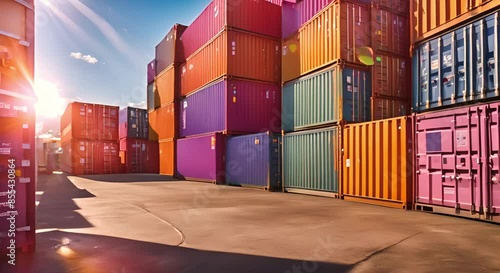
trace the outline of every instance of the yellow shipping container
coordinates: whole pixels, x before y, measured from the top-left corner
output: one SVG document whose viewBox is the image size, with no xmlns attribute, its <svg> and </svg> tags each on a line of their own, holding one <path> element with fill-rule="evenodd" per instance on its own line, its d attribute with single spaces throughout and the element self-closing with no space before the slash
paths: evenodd
<svg viewBox="0 0 500 273">
<path fill-rule="evenodd" d="M 283 40 L 282 49 L 282 81 L 287 82 L 299 78 L 301 74 L 300 67 L 300 52 L 299 33 L 297 32 L 288 38 Z"/>
<path fill-rule="evenodd" d="M 412 128 L 411 117 L 406 116 L 397 118 L 347 125 L 343 128 L 343 160 L 342 183 L 341 191 L 343 199 L 398 208 L 411 209 L 413 192 L 412 179 Z"/>
</svg>

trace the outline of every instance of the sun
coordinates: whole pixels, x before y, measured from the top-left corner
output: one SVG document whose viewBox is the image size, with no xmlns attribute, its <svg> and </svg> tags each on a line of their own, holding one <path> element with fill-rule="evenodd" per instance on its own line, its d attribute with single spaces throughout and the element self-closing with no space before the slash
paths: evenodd
<svg viewBox="0 0 500 273">
<path fill-rule="evenodd" d="M 60 88 L 55 84 L 46 80 L 42 79 L 36 79 L 34 85 L 35 93 L 37 97 L 37 101 L 35 107 L 37 116 L 41 117 L 50 118 L 55 118 L 60 116 L 63 112 L 65 108 L 66 100 L 60 97 Z"/>
</svg>

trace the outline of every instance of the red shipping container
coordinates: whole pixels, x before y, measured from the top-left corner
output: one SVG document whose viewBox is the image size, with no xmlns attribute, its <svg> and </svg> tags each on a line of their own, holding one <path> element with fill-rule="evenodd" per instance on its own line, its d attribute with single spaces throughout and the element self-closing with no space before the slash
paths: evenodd
<svg viewBox="0 0 500 273">
<path fill-rule="evenodd" d="M 90 140 L 78 140 L 74 139 L 62 144 L 63 152 L 60 157 L 60 164 L 61 170 L 73 175 L 96 174 L 106 174 L 121 173 L 121 168 L 119 154 L 119 146 L 118 142 Z"/>
<path fill-rule="evenodd" d="M 281 7 L 277 5 L 265 1 L 231 0 L 213 0 L 197 18 L 192 23 L 181 36 L 181 40 L 186 58 L 190 56 L 207 43 L 226 27 L 242 30 L 267 36 L 280 39 L 281 37 Z"/>
<path fill-rule="evenodd" d="M 218 36 L 201 50 L 188 59 L 185 64 L 181 66 L 181 96 L 185 96 L 223 76 L 236 77 L 268 82 L 279 83 L 281 76 L 281 41 L 277 39 L 266 38 L 262 36 L 254 35 L 246 32 L 226 30 Z"/>
<path fill-rule="evenodd" d="M 0 90 L 0 202 L 0 253 L 9 252 L 10 240 L 15 238 L 14 248 L 24 251 L 33 251 L 35 247 L 35 232 L 36 228 L 35 209 L 36 173 L 35 150 L 35 121 L 34 106 L 32 101 L 23 100 L 1 94 L 5 91 Z M 15 229 L 12 231 L 15 236 L 9 236 L 11 225 L 9 219 L 10 215 L 15 215 Z M 8 201 L 16 201 L 11 208 Z"/>
<path fill-rule="evenodd" d="M 71 102 L 67 107 L 61 118 L 61 142 L 64 143 L 74 139 L 105 140 L 118 141 L 119 106 L 111 106 L 78 102 Z"/>
<path fill-rule="evenodd" d="M 187 27 L 183 25 L 179 24 L 175 24 L 160 43 L 156 46 L 155 51 L 155 58 L 156 62 L 155 71 L 155 75 L 158 75 L 171 65 L 175 63 L 180 63 L 184 62 L 186 58 L 183 51 L 184 51 L 179 39 Z"/>
<path fill-rule="evenodd" d="M 125 165 L 124 173 L 159 173 L 159 147 L 158 142 L 141 139 L 128 138 L 124 138 L 120 140 L 120 151 L 121 163 Z"/>
<path fill-rule="evenodd" d="M 373 80 L 372 89 L 373 87 L 372 93 L 374 97 L 384 96 L 405 99 L 411 99 L 411 77 L 410 73 L 411 65 L 409 59 L 407 58 L 381 54 L 377 54 L 375 57 L 375 62 L 372 68 L 372 82 Z"/>
<path fill-rule="evenodd" d="M 378 7 L 372 7 L 371 18 L 371 31 L 372 47 L 375 51 L 379 51 L 402 56 L 409 56 L 410 49 L 409 36 L 409 21 L 408 14 L 403 15 L 395 13 L 389 10 Z"/>
</svg>

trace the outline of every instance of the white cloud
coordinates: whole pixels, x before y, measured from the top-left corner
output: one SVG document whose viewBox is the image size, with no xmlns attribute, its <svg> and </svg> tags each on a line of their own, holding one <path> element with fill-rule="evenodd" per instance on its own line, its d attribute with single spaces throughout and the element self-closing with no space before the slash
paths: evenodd
<svg viewBox="0 0 500 273">
<path fill-rule="evenodd" d="M 129 108 L 130 107 L 133 107 L 142 109 L 146 109 L 146 102 L 144 101 L 142 101 L 138 103 L 128 103 Z"/>
<path fill-rule="evenodd" d="M 90 55 L 83 55 L 82 53 L 78 52 L 73 52 L 69 55 L 72 57 L 76 59 L 84 61 L 90 64 L 95 64 L 99 62 L 98 59 Z"/>
</svg>

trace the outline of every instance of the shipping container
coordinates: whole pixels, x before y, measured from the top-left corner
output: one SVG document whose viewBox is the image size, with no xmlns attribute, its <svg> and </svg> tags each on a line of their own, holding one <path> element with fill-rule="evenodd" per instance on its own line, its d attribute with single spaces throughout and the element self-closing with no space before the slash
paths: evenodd
<svg viewBox="0 0 500 273">
<path fill-rule="evenodd" d="M 373 121 L 409 115 L 411 113 L 410 104 L 410 99 L 388 98 L 383 98 L 371 97 L 371 105 L 372 113 L 371 120 Z"/>
<path fill-rule="evenodd" d="M 411 96 L 411 75 L 409 58 L 400 57 L 384 54 L 377 54 L 372 69 L 373 88 L 372 92 L 375 97 L 386 96 L 410 100 Z"/>
<path fill-rule="evenodd" d="M 224 161 L 226 144 L 225 135 L 219 133 L 214 134 L 180 139 L 176 140 L 177 148 L 176 164 L 177 163 L 178 178 L 182 179 L 206 182 L 212 182 L 218 184 L 225 184 L 225 166 Z"/>
<path fill-rule="evenodd" d="M 148 62 L 147 69 L 147 83 L 148 85 L 154 82 L 154 81 L 156 74 L 156 60 L 154 60 L 149 63 Z"/>
<path fill-rule="evenodd" d="M 281 135 L 270 132 L 263 133 L 230 137 L 227 140 L 226 153 L 226 184 L 231 185 L 262 188 L 266 190 L 282 190 L 281 181 L 281 168 L 280 164 L 281 154 Z"/>
<path fill-rule="evenodd" d="M 452 1 L 430 0 L 411 0 L 411 15 L 410 20 L 411 30 L 411 43 L 414 44 L 440 34 L 461 24 L 496 9 L 500 6 L 500 0 L 460 0 Z"/>
<path fill-rule="evenodd" d="M 163 139 L 176 138 L 178 134 L 178 128 L 177 124 L 178 118 L 178 103 L 171 103 L 162 107 L 161 107 L 156 110 L 156 120 L 152 123 L 157 125 L 155 129 L 159 139 Z"/>
<path fill-rule="evenodd" d="M 120 140 L 120 153 L 121 163 L 125 165 L 124 173 L 159 173 L 159 145 L 157 141 L 150 141 L 146 139 L 124 138 Z"/>
<path fill-rule="evenodd" d="M 409 57 L 410 52 L 409 33 L 409 13 L 402 15 L 394 12 L 385 8 L 377 7 L 372 7 L 371 12 L 371 30 L 372 48 L 377 52 L 385 52 L 391 55 L 397 55 L 405 57 Z M 393 1 L 396 2 L 409 2 L 407 1 Z"/>
<path fill-rule="evenodd" d="M 188 27 L 181 37 L 182 44 L 186 58 L 192 55 L 206 44 L 223 30 L 227 28 L 242 30 L 270 37 L 277 39 L 281 39 L 281 7 L 265 1 L 218 0 L 212 0 L 205 9 Z"/>
<path fill-rule="evenodd" d="M 8 235 L 10 228 L 9 216 L 15 214 L 16 223 L 15 236 L 15 245 L 13 251 L 34 251 L 35 247 L 35 240 L 36 220 L 35 216 L 36 166 L 35 129 L 35 114 L 33 101 L 20 99 L 10 96 L 3 95 L 3 90 L 0 90 L 0 174 L 1 178 L 0 189 L 0 231 L 0 252 L 2 255 L 10 253 L 10 240 L 14 238 Z M 10 208 L 6 204 L 14 198 L 15 200 L 15 208 Z"/>
<path fill-rule="evenodd" d="M 299 28 L 307 22 L 312 18 L 324 8 L 334 0 L 308 0 L 306 1 L 297 1 L 297 3 L 283 2 L 282 7 L 282 37 L 287 38 L 294 33 L 298 32 Z"/>
<path fill-rule="evenodd" d="M 359 4 L 343 1 L 337 1 L 330 4 L 299 30 L 300 54 L 301 75 L 304 75 L 315 70 L 333 63 L 341 59 L 351 63 L 364 64 L 364 59 L 371 48 L 370 11 L 370 5 Z"/>
<path fill-rule="evenodd" d="M 287 82 L 299 78 L 301 74 L 300 67 L 300 50 L 299 33 L 297 32 L 293 34 L 288 38 L 283 40 L 282 47 L 282 71 L 281 82 Z"/>
<path fill-rule="evenodd" d="M 396 13 L 399 13 L 403 15 L 409 16 L 410 2 L 411 1 L 403 0 L 373 0 L 371 4 L 377 5 L 384 8 Z"/>
<path fill-rule="evenodd" d="M 268 131 L 279 132 L 281 129 L 281 88 L 279 84 L 233 79 L 227 79 L 225 78 L 192 94 L 180 101 L 179 128 L 179 136 L 182 137 L 215 132 L 238 133 L 254 133 Z"/>
<path fill-rule="evenodd" d="M 281 6 L 283 1 L 284 0 L 264 0 L 271 3 L 277 5 Z"/>
<path fill-rule="evenodd" d="M 404 117 L 354 124 L 344 125 L 342 139 L 343 162 L 342 181 L 342 199 L 405 209 L 412 209 L 413 198 L 412 193 L 413 186 L 412 179 L 412 121 L 411 117 Z"/>
<path fill-rule="evenodd" d="M 448 32 L 436 38 L 421 44 L 417 47 L 413 56 L 413 71 L 413 111 L 418 112 L 468 102 L 475 102 L 486 99 L 499 97 L 499 80 L 500 76 L 499 59 L 499 11 Z"/>
<path fill-rule="evenodd" d="M 281 70 L 281 58 L 280 49 L 281 41 L 278 39 L 273 39 L 244 32 L 231 30 L 225 30 L 202 49 L 187 60 L 181 67 L 181 95 L 185 96 L 221 77 L 229 76 L 278 83 L 280 82 Z"/>
<path fill-rule="evenodd" d="M 165 139 L 159 141 L 159 173 L 165 175 L 174 176 L 176 173 L 176 150 L 177 148 L 175 139 Z"/>
<path fill-rule="evenodd" d="M 155 58 L 156 62 L 155 69 L 155 75 L 159 75 L 168 67 L 175 63 L 181 63 L 185 61 L 186 57 L 184 53 L 184 49 L 180 41 L 181 36 L 188 27 L 180 24 L 175 24 L 159 44 L 155 48 Z"/>
<path fill-rule="evenodd" d="M 149 124 L 148 113 L 145 109 L 141 109 L 133 107 L 126 107 L 121 109 L 119 113 L 119 138 L 134 138 L 149 139 Z"/>
<path fill-rule="evenodd" d="M 282 119 L 282 129 L 286 132 L 302 130 L 336 123 L 347 122 L 358 122 L 369 121 L 371 118 L 371 77 L 369 72 L 362 69 L 340 65 L 334 65 L 326 69 L 285 84 L 283 88 Z"/>
<path fill-rule="evenodd" d="M 160 101 L 157 95 L 155 82 L 153 80 L 153 82 L 147 85 L 147 109 L 148 111 L 152 111 L 158 107 L 160 106 L 158 105 L 157 107 L 156 102 Z"/>
<path fill-rule="evenodd" d="M 27 45 L 30 43 L 5 35 L 1 28 L 2 20 L 0 18 L 0 47 L 2 50 L 0 53 L 0 89 L 8 90 L 16 94 L 23 95 L 27 97 L 33 97 L 34 93 L 32 88 L 33 70 L 32 56 L 33 47 Z M 0 1 L 0 11 L 2 3 L 10 3 L 10 1 Z M 13 0 L 12 3 L 16 3 Z M 11 17 L 7 16 L 5 17 L 9 18 Z"/>
<path fill-rule="evenodd" d="M 105 140 L 118 141 L 119 137 L 118 132 L 119 110 L 119 106 L 113 106 L 94 104 L 79 102 L 73 102 L 68 104 L 67 108 L 61 117 L 61 136 L 63 144 L 73 139 Z"/>
<path fill-rule="evenodd" d="M 60 160 L 61 170 L 72 175 L 99 174 L 111 174 L 120 173 L 122 169 L 121 168 L 119 154 L 119 143 L 114 141 L 91 140 L 73 139 L 62 144 L 62 148 L 63 152 L 60 156 Z"/>
<path fill-rule="evenodd" d="M 340 155 L 341 143 L 341 130 L 339 126 L 334 127 L 286 134 L 283 137 L 283 186 L 285 191 L 292 192 L 338 197 L 339 193 L 339 180 L 342 167 Z"/>
<path fill-rule="evenodd" d="M 488 157 L 483 157 L 480 162 L 490 162 L 490 164 L 482 164 L 483 170 L 489 167 L 482 191 L 483 210 L 487 212 L 486 219 L 495 221 L 500 223 L 500 143 L 500 104 L 496 102 L 489 105 L 486 121 L 487 121 L 486 129 L 488 130 L 487 141 L 487 145 L 488 149 L 487 153 Z M 484 121 L 485 119 L 480 120 Z"/>
<path fill-rule="evenodd" d="M 179 69 L 178 65 L 171 65 L 156 77 L 156 85 L 155 108 L 169 104 L 177 100 L 179 96 L 180 80 L 180 76 Z"/>
<path fill-rule="evenodd" d="M 148 117 L 149 127 L 148 131 L 149 133 L 149 140 L 152 141 L 158 141 L 158 127 L 157 122 L 158 110 L 156 110 L 148 113 Z"/>
</svg>

